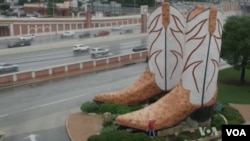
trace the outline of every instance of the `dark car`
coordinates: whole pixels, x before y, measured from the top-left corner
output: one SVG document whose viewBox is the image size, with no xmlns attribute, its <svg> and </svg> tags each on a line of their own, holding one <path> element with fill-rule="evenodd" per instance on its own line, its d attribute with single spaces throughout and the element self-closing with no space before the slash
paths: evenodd
<svg viewBox="0 0 250 141">
<path fill-rule="evenodd" d="M 108 31 L 101 31 L 99 32 L 94 34 L 94 37 L 104 36 L 109 35 L 110 32 Z"/>
<path fill-rule="evenodd" d="M 127 29 L 122 31 L 121 30 L 120 34 L 124 34 L 133 33 L 133 30 L 131 29 Z"/>
<path fill-rule="evenodd" d="M 17 72 L 18 70 L 18 66 L 14 64 L 2 63 L 0 65 L 0 74 L 8 73 L 13 72 Z"/>
<path fill-rule="evenodd" d="M 88 32 L 83 32 L 85 33 L 79 34 L 79 38 L 87 38 L 91 36 L 92 35 Z"/>
<path fill-rule="evenodd" d="M 147 48 L 146 47 L 138 46 L 139 47 L 135 47 L 131 50 L 134 52 L 143 51 L 143 50 L 147 50 Z"/>
<path fill-rule="evenodd" d="M 19 47 L 26 46 L 30 46 L 31 45 L 31 41 L 29 40 L 18 40 L 18 41 L 8 44 L 8 48 Z"/>
</svg>

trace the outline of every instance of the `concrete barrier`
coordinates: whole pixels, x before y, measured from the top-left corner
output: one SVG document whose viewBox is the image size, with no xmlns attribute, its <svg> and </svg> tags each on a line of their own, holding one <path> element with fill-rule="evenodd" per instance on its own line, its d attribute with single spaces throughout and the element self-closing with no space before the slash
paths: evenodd
<svg viewBox="0 0 250 141">
<path fill-rule="evenodd" d="M 107 58 L 92 60 L 88 60 L 80 62 L 72 62 L 74 63 L 60 65 L 36 70 L 30 70 L 19 72 L 2 75 L 0 77 L 0 87 L 5 87 L 13 85 L 32 83 L 42 81 L 53 79 L 60 77 L 64 77 L 66 76 L 95 71 L 112 68 L 119 67 L 129 64 L 134 63 L 145 61 L 147 56 L 147 51 L 142 51 L 144 52 L 138 52 L 130 54 L 125 54 L 117 56 L 112 56 Z"/>
</svg>

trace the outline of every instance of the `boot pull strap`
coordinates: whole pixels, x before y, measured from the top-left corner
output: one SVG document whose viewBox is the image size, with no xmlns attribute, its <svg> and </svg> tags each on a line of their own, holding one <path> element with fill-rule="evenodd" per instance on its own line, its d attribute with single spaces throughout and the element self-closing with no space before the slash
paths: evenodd
<svg viewBox="0 0 250 141">
<path fill-rule="evenodd" d="M 162 23 L 165 28 L 169 25 L 170 19 L 170 7 L 169 3 L 165 2 L 162 2 Z"/>
<path fill-rule="evenodd" d="M 214 7 L 210 7 L 209 22 L 209 30 L 210 34 L 213 34 L 214 30 L 215 32 L 216 24 L 217 12 L 217 8 L 213 6 Z"/>
</svg>

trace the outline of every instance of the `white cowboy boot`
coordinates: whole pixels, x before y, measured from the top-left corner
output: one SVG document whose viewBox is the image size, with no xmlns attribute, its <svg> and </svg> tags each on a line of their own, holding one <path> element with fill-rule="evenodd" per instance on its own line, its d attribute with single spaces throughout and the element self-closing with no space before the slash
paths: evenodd
<svg viewBox="0 0 250 141">
<path fill-rule="evenodd" d="M 154 13 L 149 16 L 148 25 L 149 32 L 148 39 L 148 48 L 149 52 L 148 56 L 149 62 L 148 61 L 149 66 L 144 73 L 140 76 L 138 80 L 129 86 L 119 91 L 107 93 L 99 94 L 94 97 L 94 101 L 107 102 L 117 103 L 124 104 L 135 104 L 146 100 L 158 94 L 163 91 L 167 91 L 172 89 L 179 81 L 181 77 L 181 73 L 183 66 L 183 52 L 185 33 L 184 29 L 185 27 L 185 19 L 180 12 L 176 9 L 172 7 L 171 10 L 175 10 L 174 14 L 170 14 L 170 8 L 168 4 L 163 7 L 159 7 Z M 165 10 L 165 15 L 161 12 Z"/>
<path fill-rule="evenodd" d="M 166 128 L 173 126 L 181 121 L 194 112 L 202 108 L 210 106 L 214 104 L 216 100 L 217 90 L 217 78 L 219 66 L 219 57 L 221 44 L 222 28 L 222 20 L 221 14 L 217 12 L 216 8 L 212 7 L 199 13 L 197 9 L 192 12 L 197 13 L 193 17 L 191 13 L 188 17 L 192 18 L 187 20 L 185 43 L 186 41 L 185 46 L 183 58 L 185 61 L 182 74 L 182 79 L 178 85 L 171 90 L 171 91 L 156 102 L 142 109 L 126 114 L 118 116 L 115 120 L 117 124 L 135 128 L 143 130 L 146 130 L 148 119 L 152 119 L 156 120 L 155 127 L 156 130 Z"/>
</svg>

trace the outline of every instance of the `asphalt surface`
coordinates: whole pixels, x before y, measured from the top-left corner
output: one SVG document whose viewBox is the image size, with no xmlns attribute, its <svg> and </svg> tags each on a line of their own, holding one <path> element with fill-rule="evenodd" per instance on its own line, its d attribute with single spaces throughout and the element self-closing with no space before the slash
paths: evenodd
<svg viewBox="0 0 250 141">
<path fill-rule="evenodd" d="M 40 83 L 17 87 L 5 90 L 1 90 L 0 95 L 0 127 L 6 134 L 5 141 L 10 141 L 31 140 L 31 137 L 35 137 L 36 141 L 67 141 L 69 140 L 65 130 L 65 121 L 68 115 L 75 112 L 80 111 L 80 107 L 82 103 L 93 99 L 93 96 L 99 93 L 117 90 L 125 87 L 133 82 L 144 70 L 146 66 L 146 62 L 115 69 L 89 73 L 70 77 L 62 78 L 55 80 L 51 80 L 47 82 L 42 82 Z"/>
</svg>

